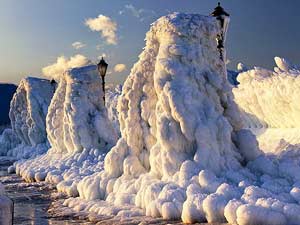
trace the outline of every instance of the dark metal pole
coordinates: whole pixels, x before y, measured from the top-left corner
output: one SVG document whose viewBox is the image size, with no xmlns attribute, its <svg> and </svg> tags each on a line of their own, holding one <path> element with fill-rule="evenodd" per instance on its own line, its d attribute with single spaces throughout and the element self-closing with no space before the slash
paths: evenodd
<svg viewBox="0 0 300 225">
<path fill-rule="evenodd" d="M 102 78 L 102 86 L 103 94 L 104 106 L 105 104 L 105 76 L 101 76 Z"/>
<path fill-rule="evenodd" d="M 218 46 L 217 47 L 219 51 L 220 57 L 221 60 L 224 61 L 223 54 L 224 47 L 223 44 L 223 38 L 222 36 L 220 40 L 218 40 Z"/>
<path fill-rule="evenodd" d="M 14 203 L 13 199 L 11 199 L 12 201 L 12 225 L 14 224 Z"/>
</svg>

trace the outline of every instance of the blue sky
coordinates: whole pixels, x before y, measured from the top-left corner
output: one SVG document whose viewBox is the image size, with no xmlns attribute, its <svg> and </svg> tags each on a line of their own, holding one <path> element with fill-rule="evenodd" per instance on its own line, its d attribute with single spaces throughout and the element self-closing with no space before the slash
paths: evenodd
<svg viewBox="0 0 300 225">
<path fill-rule="evenodd" d="M 46 66 L 55 62 L 57 57 L 62 55 L 69 57 L 79 53 L 93 60 L 105 52 L 110 70 L 117 64 L 125 64 L 128 68 L 122 72 L 112 72 L 107 77 L 108 82 L 121 83 L 129 73 L 132 66 L 136 61 L 144 46 L 145 33 L 149 30 L 149 25 L 159 17 L 173 11 L 192 13 L 209 14 L 216 5 L 218 1 L 206 0 L 138 0 L 129 1 L 122 0 L 0 0 L 1 5 L 0 12 L 0 82 L 9 82 L 18 83 L 21 78 L 29 75 L 36 76 L 41 76 L 41 69 Z M 241 61 L 247 65 L 251 66 L 255 65 L 270 68 L 274 67 L 273 56 L 280 56 L 285 57 L 296 64 L 300 64 L 300 15 L 298 11 L 300 7 L 300 1 L 296 0 L 285 1 L 281 0 L 224 0 L 220 2 L 231 15 L 231 22 L 227 39 L 227 50 L 230 61 L 229 68 L 235 68 L 236 64 Z M 84 22 L 89 18 L 95 18 L 100 14 L 110 17 L 117 25 L 116 36 L 118 40 L 117 45 L 110 45 L 100 36 L 99 32 L 92 32 Z M 74 49 L 71 44 L 77 41 L 84 43 L 85 47 L 78 49 Z"/>
</svg>

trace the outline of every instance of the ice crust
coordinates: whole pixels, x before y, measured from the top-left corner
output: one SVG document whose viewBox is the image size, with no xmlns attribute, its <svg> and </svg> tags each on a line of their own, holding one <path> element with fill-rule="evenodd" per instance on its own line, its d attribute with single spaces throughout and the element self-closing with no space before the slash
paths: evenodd
<svg viewBox="0 0 300 225">
<path fill-rule="evenodd" d="M 46 128 L 45 119 L 48 111 L 48 107 L 52 98 L 54 92 L 54 88 L 48 80 L 41 79 L 35 78 L 30 77 L 22 80 L 19 85 L 17 90 L 11 102 L 11 106 L 9 114 L 13 131 L 15 132 L 18 137 L 24 144 L 34 146 L 38 144 L 43 143 L 47 141 Z"/>
<path fill-rule="evenodd" d="M 46 120 L 47 134 L 51 147 L 46 154 L 37 157 L 31 160 L 17 162 L 15 166 L 17 174 L 20 174 L 26 181 L 47 181 L 51 183 L 57 184 L 58 190 L 64 192 L 70 196 L 78 196 L 77 185 L 80 180 L 84 177 L 103 170 L 103 165 L 104 157 L 108 150 L 116 143 L 117 133 L 108 117 L 106 108 L 104 106 L 101 80 L 97 72 L 97 67 L 93 65 L 79 68 L 75 68 L 66 72 L 61 78 L 50 104 Z"/>
<path fill-rule="evenodd" d="M 297 68 L 281 58 L 276 58 L 277 67 L 274 72 L 259 68 L 248 71 L 243 65 L 237 78 L 240 84 L 231 91 L 232 87 L 228 82 L 225 65 L 220 59 L 215 36 L 221 31 L 215 18 L 197 15 L 175 13 L 161 18 L 153 24 L 146 36 L 146 46 L 123 86 L 121 96 L 117 92 L 108 94 L 107 112 L 103 104 L 100 78 L 96 73 L 96 66 L 91 66 L 70 70 L 62 76 L 48 110 L 46 122 L 47 134 L 51 147 L 47 153 L 33 159 L 16 163 L 16 172 L 28 181 L 46 181 L 57 184 L 57 189 L 73 197 L 63 203 L 77 211 L 84 211 L 105 215 L 113 215 L 122 218 L 144 215 L 169 219 L 180 219 L 185 223 L 204 222 L 228 222 L 232 224 L 300 224 L 300 145 L 287 145 L 285 151 L 280 151 L 276 154 L 265 154 L 257 148 L 257 141 L 248 129 L 272 127 L 278 128 L 277 120 L 290 122 L 288 117 L 278 110 L 278 105 L 283 106 L 283 98 L 289 96 L 290 112 L 295 110 L 291 120 L 296 121 L 298 108 L 296 107 L 297 93 L 288 91 L 297 84 Z M 119 122 L 121 137 L 117 140 L 118 135 L 114 128 L 118 127 L 116 121 L 116 115 Z M 259 115 L 264 110 L 264 117 Z M 248 99 L 247 105 L 242 103 Z M 113 110 L 117 105 L 117 111 Z"/>
<path fill-rule="evenodd" d="M 48 111 L 48 107 L 52 98 L 55 88 L 55 86 L 51 84 L 49 80 L 30 77 L 22 79 L 11 102 L 11 106 L 9 115 L 11 122 L 12 129 L 6 129 L 0 137 L 1 151 L 3 155 L 11 156 L 20 159 L 33 157 L 40 154 L 45 153 L 48 148 L 48 143 L 46 131 L 46 124 L 45 119 Z"/>
<path fill-rule="evenodd" d="M 56 91 L 52 99 L 46 119 L 48 139 L 52 147 L 61 152 L 75 152 L 93 148 L 108 149 L 115 143 L 117 136 L 109 120 L 108 121 L 107 111 L 103 103 L 103 93 L 101 87 L 101 82 L 96 66 L 85 66 L 87 67 L 76 68 L 69 71 L 61 78 Z"/>
</svg>

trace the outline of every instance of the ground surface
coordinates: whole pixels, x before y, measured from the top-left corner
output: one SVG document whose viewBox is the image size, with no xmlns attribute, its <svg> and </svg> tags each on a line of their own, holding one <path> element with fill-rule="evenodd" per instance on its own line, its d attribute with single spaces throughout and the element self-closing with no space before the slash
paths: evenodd
<svg viewBox="0 0 300 225">
<path fill-rule="evenodd" d="M 0 162 L 0 182 L 4 185 L 8 197 L 10 197 L 14 202 L 14 206 L 15 210 L 14 215 L 14 224 L 17 225 L 49 225 L 47 224 L 56 225 L 63 225 L 76 224 L 80 225 L 84 224 L 87 225 L 91 224 L 104 225 L 134 225 L 138 224 L 142 225 L 151 224 L 162 225 L 171 224 L 178 225 L 183 224 L 178 221 L 165 221 L 161 219 L 156 219 L 148 217 L 136 217 L 120 221 L 120 218 L 110 217 L 106 217 L 95 215 L 88 216 L 82 213 L 77 213 L 70 209 L 63 206 L 62 204 L 65 196 L 57 192 L 54 186 L 44 182 L 30 183 L 24 182 L 21 178 L 14 174 L 7 174 L 7 167 L 13 163 L 7 159 L 2 159 Z M 219 223 L 214 225 L 220 225 Z"/>
<path fill-rule="evenodd" d="M 89 224 L 86 220 L 82 220 L 78 218 L 74 218 L 70 215 L 62 216 L 57 216 L 59 215 L 49 213 L 48 211 L 51 207 L 52 203 L 63 197 L 55 191 L 54 187 L 48 184 L 42 183 L 25 183 L 22 179 L 15 175 L 8 175 L 6 171 L 11 162 L 7 160 L 2 160 L 4 161 L 0 161 L 0 181 L 4 184 L 7 195 L 9 197 L 14 201 L 14 206 L 15 210 L 14 215 L 14 224 L 19 225 L 25 225 L 30 224 L 43 225 L 52 224 L 58 225 L 62 224 L 66 225 L 71 224 Z"/>
</svg>

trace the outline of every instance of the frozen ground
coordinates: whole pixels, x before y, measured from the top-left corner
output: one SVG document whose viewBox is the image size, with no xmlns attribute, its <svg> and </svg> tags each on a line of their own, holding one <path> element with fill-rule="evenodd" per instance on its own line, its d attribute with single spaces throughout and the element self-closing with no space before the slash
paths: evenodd
<svg viewBox="0 0 300 225">
<path fill-rule="evenodd" d="M 8 158 L 0 157 L 0 182 L 4 184 L 5 188 L 5 193 L 15 202 L 14 224 L 19 225 L 32 225 L 30 224 L 44 225 L 48 224 L 55 225 L 69 225 L 73 224 L 84 225 L 94 224 L 103 225 L 126 225 L 149 224 L 164 225 L 168 224 L 183 225 L 180 221 L 168 221 L 161 219 L 157 219 L 149 217 L 134 217 L 121 220 L 119 218 L 112 216 L 103 216 L 81 212 L 77 212 L 63 205 L 63 202 L 66 196 L 56 191 L 55 186 L 44 182 L 26 183 L 19 177 L 15 175 L 11 175 L 7 174 L 7 168 L 14 162 Z M 213 225 L 222 225 L 220 224 L 210 224 Z"/>
<path fill-rule="evenodd" d="M 11 175 L 7 174 L 7 168 L 11 165 L 12 161 L 8 159 L 1 157 L 0 164 L 0 182 L 4 184 L 5 190 L 6 195 L 10 197 L 14 202 L 14 224 L 19 225 L 27 225 L 36 224 L 40 225 L 53 224 L 59 225 L 84 224 L 91 224 L 88 221 L 74 216 L 73 214 L 69 214 L 64 216 L 55 215 L 55 209 L 53 213 L 47 212 L 49 208 L 51 211 L 51 203 L 65 198 L 63 195 L 57 193 L 54 186 L 49 184 L 41 183 L 26 183 L 19 177 L 15 175 Z"/>
</svg>

